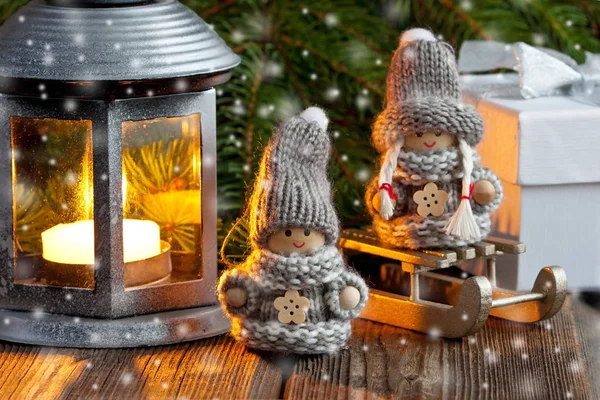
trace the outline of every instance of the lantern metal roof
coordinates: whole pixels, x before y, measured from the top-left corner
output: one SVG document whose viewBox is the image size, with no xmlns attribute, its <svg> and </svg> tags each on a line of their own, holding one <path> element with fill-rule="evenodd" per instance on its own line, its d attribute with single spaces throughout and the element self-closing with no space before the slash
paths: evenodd
<svg viewBox="0 0 600 400">
<path fill-rule="evenodd" d="M 214 74 L 229 71 L 240 63 L 240 58 L 234 54 L 213 29 L 189 8 L 174 0 L 33 0 L 19 10 L 0 27 L 0 76 L 6 78 L 66 81 L 133 81 L 153 79 L 163 79 Z"/>
</svg>

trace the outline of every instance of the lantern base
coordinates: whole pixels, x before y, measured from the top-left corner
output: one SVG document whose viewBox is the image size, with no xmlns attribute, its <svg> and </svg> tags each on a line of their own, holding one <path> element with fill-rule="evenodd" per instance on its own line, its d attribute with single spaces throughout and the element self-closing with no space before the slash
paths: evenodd
<svg viewBox="0 0 600 400">
<path fill-rule="evenodd" d="M 212 305 L 203 307 L 170 311 L 117 319 L 106 319 L 87 318 L 45 313 L 7 310 L 0 310 L 0 339 L 12 342 L 58 347 L 87 348 L 121 348 L 166 345 L 209 337 L 229 332 L 230 322 L 224 315 L 219 305 Z"/>
</svg>

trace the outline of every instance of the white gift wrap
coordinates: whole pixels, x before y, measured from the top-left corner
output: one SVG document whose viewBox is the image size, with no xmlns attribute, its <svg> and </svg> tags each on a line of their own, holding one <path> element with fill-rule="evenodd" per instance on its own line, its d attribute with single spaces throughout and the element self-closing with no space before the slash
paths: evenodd
<svg viewBox="0 0 600 400">
<path fill-rule="evenodd" d="M 498 284 L 509 288 L 530 289 L 540 268 L 551 265 L 560 265 L 566 270 L 571 290 L 600 288 L 600 106 L 572 97 L 546 97 L 528 100 L 505 97 L 491 97 L 490 93 L 499 92 L 494 89 L 498 84 L 516 83 L 516 74 L 496 74 L 492 75 L 467 75 L 462 77 L 466 101 L 476 106 L 485 121 L 485 136 L 478 148 L 484 166 L 491 168 L 503 181 L 505 199 L 492 218 L 494 235 L 522 241 L 527 245 L 527 252 L 519 256 L 503 256 L 498 259 Z M 489 93 L 485 95 L 469 94 L 471 90 Z"/>
</svg>

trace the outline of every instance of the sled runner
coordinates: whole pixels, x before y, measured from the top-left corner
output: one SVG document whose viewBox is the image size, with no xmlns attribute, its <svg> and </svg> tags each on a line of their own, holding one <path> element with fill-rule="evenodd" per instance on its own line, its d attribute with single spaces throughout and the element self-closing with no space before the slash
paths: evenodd
<svg viewBox="0 0 600 400">
<path fill-rule="evenodd" d="M 382 244 L 371 230 L 345 230 L 339 243 L 352 266 L 358 269 L 371 284 L 369 300 L 360 317 L 371 320 L 448 338 L 458 338 L 475 333 L 483 326 L 489 315 L 518 322 L 535 322 L 550 318 L 560 310 L 567 293 L 567 280 L 563 269 L 557 266 L 543 268 L 539 273 L 531 292 L 523 294 L 496 287 L 496 258 L 506 254 L 520 254 L 526 251 L 524 244 L 503 239 L 489 237 L 484 241 L 465 247 L 448 250 L 423 250 L 417 251 L 398 249 Z M 472 276 L 455 266 L 473 262 L 483 263 L 485 275 Z"/>
</svg>

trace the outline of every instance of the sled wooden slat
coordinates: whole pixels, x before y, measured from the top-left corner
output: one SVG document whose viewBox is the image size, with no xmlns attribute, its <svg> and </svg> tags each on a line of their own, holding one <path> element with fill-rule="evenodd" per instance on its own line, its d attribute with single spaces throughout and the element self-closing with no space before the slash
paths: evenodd
<svg viewBox="0 0 600 400">
<path fill-rule="evenodd" d="M 455 249 L 455 251 L 457 255 L 459 260 L 470 260 L 475 258 L 476 257 L 476 253 L 475 248 L 466 246 L 468 247 L 460 247 Z"/>
<path fill-rule="evenodd" d="M 485 241 L 495 245 L 497 251 L 500 251 L 504 253 L 511 254 L 523 254 L 526 250 L 526 244 L 506 239 L 493 237 L 487 237 Z"/>
<path fill-rule="evenodd" d="M 472 245 L 475 249 L 477 257 L 486 257 L 494 255 L 496 251 L 495 245 L 491 243 L 485 242 L 479 242 Z"/>
<path fill-rule="evenodd" d="M 365 235 L 355 234 L 353 229 L 344 231 L 340 240 L 340 246 L 345 249 L 354 250 L 399 261 L 417 265 L 429 268 L 447 268 L 451 266 L 451 262 L 446 259 L 436 256 L 416 251 L 404 250 L 396 249 L 390 246 L 384 246 L 377 241 Z"/>
<path fill-rule="evenodd" d="M 445 259 L 446 260 L 450 263 L 456 263 L 458 260 L 458 256 L 456 252 L 451 250 L 423 250 L 423 254 L 424 253 Z"/>
</svg>

